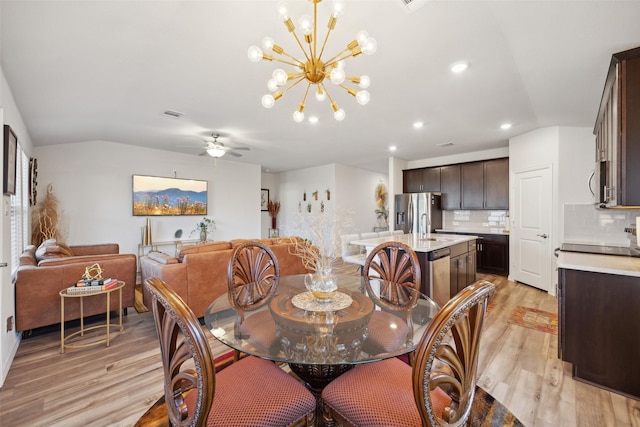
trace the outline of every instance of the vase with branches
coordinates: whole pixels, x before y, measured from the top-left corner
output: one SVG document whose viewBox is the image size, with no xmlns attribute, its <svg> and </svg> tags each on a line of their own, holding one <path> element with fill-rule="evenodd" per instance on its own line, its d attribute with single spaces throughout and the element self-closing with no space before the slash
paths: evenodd
<svg viewBox="0 0 640 427">
<path fill-rule="evenodd" d="M 61 234 L 59 228 L 60 216 L 57 197 L 54 193 L 52 184 L 48 184 L 44 199 L 35 205 L 32 217 L 32 234 L 31 243 L 38 246 L 47 239 L 61 239 Z"/>
<path fill-rule="evenodd" d="M 197 224 L 196 229 L 192 230 L 191 235 L 195 233 L 199 233 L 201 241 L 206 241 L 208 234 L 212 232 L 216 227 L 214 220 L 206 217 L 202 217 L 204 218 L 199 222 Z"/>
<path fill-rule="evenodd" d="M 347 211 L 326 211 L 315 211 L 311 213 L 301 212 L 295 215 L 293 221 L 294 225 L 291 231 L 291 236 L 300 236 L 291 238 L 293 245 L 290 251 L 301 258 L 305 268 L 314 272 L 308 275 L 305 283 L 310 291 L 321 301 L 328 301 L 337 289 L 337 283 L 332 273 L 334 263 L 341 253 L 341 236 L 351 223 L 352 214 Z"/>
<path fill-rule="evenodd" d="M 272 229 L 275 229 L 277 224 L 277 216 L 280 210 L 280 202 L 277 202 L 269 201 L 267 206 L 269 215 L 271 217 L 272 225 Z"/>
</svg>

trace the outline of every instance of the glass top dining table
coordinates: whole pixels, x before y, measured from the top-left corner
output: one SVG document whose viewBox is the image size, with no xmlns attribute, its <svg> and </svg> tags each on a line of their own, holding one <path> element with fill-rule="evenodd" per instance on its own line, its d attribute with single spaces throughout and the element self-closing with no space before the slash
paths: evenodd
<svg viewBox="0 0 640 427">
<path fill-rule="evenodd" d="M 318 302 L 305 287 L 304 281 L 306 274 L 280 277 L 276 293 L 269 302 L 257 310 L 245 312 L 243 322 L 232 307 L 226 294 L 216 299 L 208 308 L 204 316 L 205 324 L 217 339 L 228 346 L 243 353 L 287 364 L 314 389 L 319 390 L 331 380 L 354 365 L 402 355 L 413 351 L 426 326 L 439 309 L 438 305 L 426 296 L 407 286 L 388 296 L 407 305 L 401 308 L 396 305 L 388 305 L 380 302 L 380 289 L 387 288 L 377 280 L 370 280 L 372 295 L 367 291 L 363 276 L 337 275 L 338 291 L 329 302 Z"/>
</svg>

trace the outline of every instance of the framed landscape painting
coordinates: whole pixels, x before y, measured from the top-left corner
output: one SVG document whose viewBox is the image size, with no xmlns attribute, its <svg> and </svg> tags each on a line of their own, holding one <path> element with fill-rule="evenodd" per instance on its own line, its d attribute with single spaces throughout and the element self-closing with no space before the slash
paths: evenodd
<svg viewBox="0 0 640 427">
<path fill-rule="evenodd" d="M 202 180 L 172 178 L 138 175 L 133 175 L 133 192 L 132 203 L 134 216 L 159 216 L 192 215 L 207 215 L 208 187 L 208 181 Z"/>
</svg>

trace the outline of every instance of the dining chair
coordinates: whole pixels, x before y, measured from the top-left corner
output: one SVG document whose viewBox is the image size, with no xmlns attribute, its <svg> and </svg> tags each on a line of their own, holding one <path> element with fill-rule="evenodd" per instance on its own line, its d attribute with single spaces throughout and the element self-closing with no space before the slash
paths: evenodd
<svg viewBox="0 0 640 427">
<path fill-rule="evenodd" d="M 252 356 L 245 357 L 216 374 L 213 354 L 204 331 L 196 317 L 179 295 L 158 278 L 149 278 L 144 283 L 152 298 L 152 309 L 159 341 L 164 374 L 165 405 L 169 421 L 172 426 L 274 426 L 293 425 L 312 426 L 315 420 L 316 399 L 304 386 L 272 362 Z"/>
<path fill-rule="evenodd" d="M 401 242 L 390 241 L 379 244 L 368 255 L 363 268 L 363 274 L 365 287 L 372 300 L 381 309 L 375 310 L 369 323 L 369 334 L 363 348 L 370 353 L 384 353 L 394 350 L 404 341 L 413 341 L 413 329 L 410 311 L 417 303 L 421 281 L 421 270 L 417 256 L 411 247 Z M 393 321 L 396 325 L 396 329 L 390 329 L 387 325 Z"/>
<path fill-rule="evenodd" d="M 442 307 L 428 325 L 417 346 L 413 368 L 396 358 L 359 365 L 337 378 L 323 390 L 322 395 L 324 420 L 327 426 L 385 426 L 389 427 L 430 426 L 463 426 L 469 418 L 474 398 L 479 348 L 487 301 L 495 288 L 491 282 L 480 280 L 462 290 Z"/>
<path fill-rule="evenodd" d="M 234 334 L 236 338 L 245 339 L 261 336 L 275 336 L 275 323 L 268 310 L 259 312 L 245 319 L 245 312 L 254 311 L 267 304 L 276 291 L 280 275 L 279 263 L 272 251 L 265 244 L 255 241 L 247 241 L 237 246 L 231 256 L 228 265 L 228 292 L 229 302 L 236 312 L 236 320 L 234 324 Z M 273 342 L 253 342 L 264 347 L 272 346 Z M 266 328 L 272 328 L 274 333 L 257 333 L 260 329 L 264 330 Z M 238 360 L 241 351 L 235 350 L 234 355 L 234 360 Z"/>
</svg>

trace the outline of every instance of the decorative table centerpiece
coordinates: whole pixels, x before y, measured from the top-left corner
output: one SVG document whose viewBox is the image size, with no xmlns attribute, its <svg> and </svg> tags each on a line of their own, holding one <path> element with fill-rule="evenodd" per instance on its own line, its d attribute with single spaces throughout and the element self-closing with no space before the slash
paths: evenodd
<svg viewBox="0 0 640 427">
<path fill-rule="evenodd" d="M 204 218 L 198 223 L 196 227 L 191 233 L 192 236 L 195 233 L 199 233 L 201 243 L 202 242 L 206 241 L 209 233 L 216 228 L 214 220 L 206 217 L 202 217 Z"/>
</svg>

